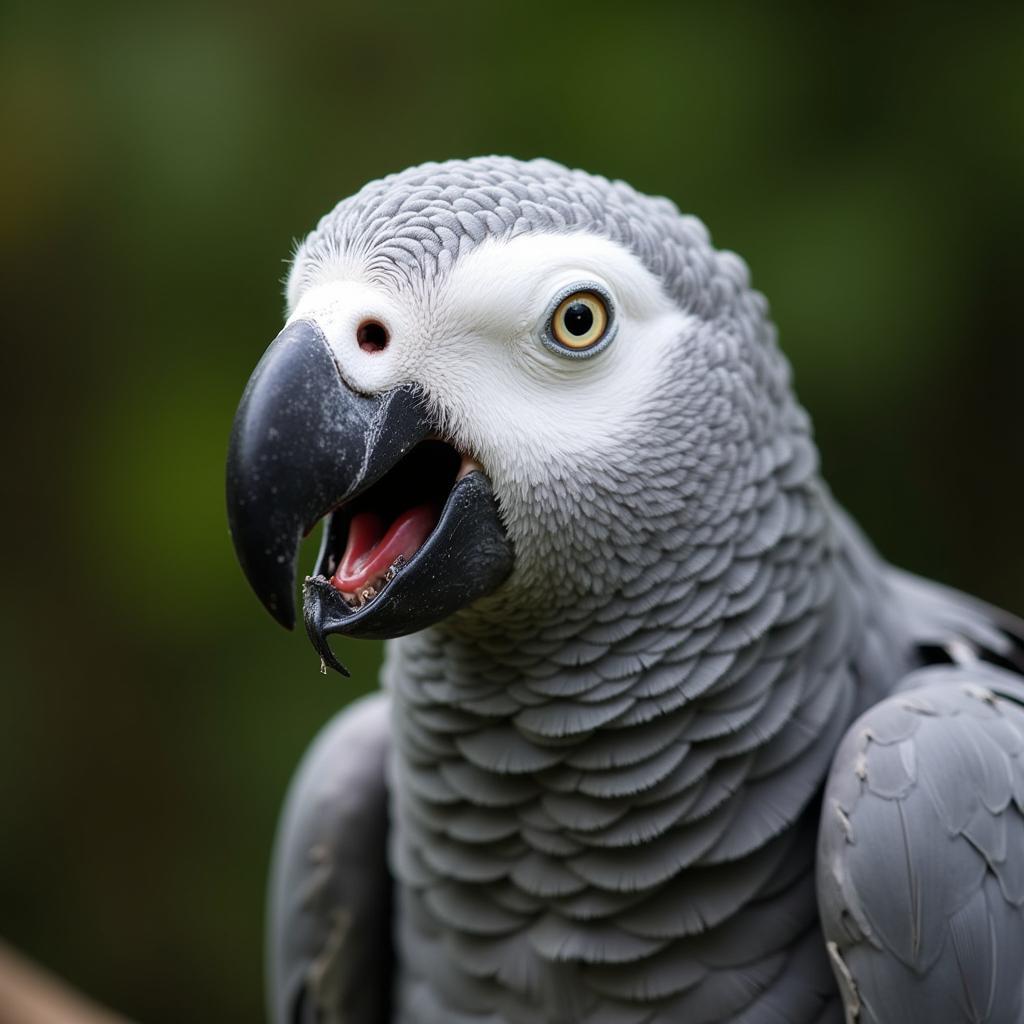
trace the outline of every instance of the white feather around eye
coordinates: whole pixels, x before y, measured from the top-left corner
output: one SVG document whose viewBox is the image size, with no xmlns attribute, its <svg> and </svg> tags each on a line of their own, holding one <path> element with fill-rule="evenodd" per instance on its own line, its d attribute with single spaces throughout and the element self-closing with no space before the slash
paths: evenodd
<svg viewBox="0 0 1024 1024">
<path fill-rule="evenodd" d="M 609 446 L 654 387 L 666 350 L 687 328 L 688 317 L 664 294 L 657 280 L 624 248 L 599 236 L 583 234 L 525 235 L 510 241 L 488 240 L 461 260 L 440 286 L 438 308 L 445 311 L 430 345 L 429 364 L 421 368 L 423 387 L 454 429 L 458 440 L 476 452 L 496 476 L 534 482 L 547 477 L 553 460 L 573 459 Z M 540 336 L 553 299 L 568 286 L 590 282 L 606 292 L 612 300 L 618 330 L 611 345 L 591 359 L 567 359 L 545 348 Z"/>
<path fill-rule="evenodd" d="M 323 276 L 296 297 L 290 321 L 303 317 L 317 322 L 329 342 L 343 376 L 356 390 L 373 393 L 407 382 L 422 387 L 446 435 L 481 459 L 498 482 L 544 480 L 555 460 L 574 459 L 608 446 L 654 387 L 667 347 L 685 331 L 688 320 L 639 260 L 617 243 L 588 233 L 528 234 L 512 239 L 488 239 L 458 261 L 449 274 L 397 288 L 371 278 L 354 258 L 325 266 Z M 616 321 L 615 341 L 593 358 L 571 360 L 550 351 L 540 342 L 546 315 L 558 293 L 574 283 L 591 283 L 610 295 Z M 357 326 L 364 319 L 378 319 L 390 332 L 386 350 L 367 354 L 356 343 Z"/>
</svg>

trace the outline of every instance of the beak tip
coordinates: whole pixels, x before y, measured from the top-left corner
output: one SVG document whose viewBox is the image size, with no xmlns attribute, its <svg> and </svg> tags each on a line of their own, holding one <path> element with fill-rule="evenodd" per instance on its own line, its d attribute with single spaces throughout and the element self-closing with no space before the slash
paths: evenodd
<svg viewBox="0 0 1024 1024">
<path fill-rule="evenodd" d="M 335 598 L 341 600 L 337 591 L 333 590 L 323 577 L 306 577 L 303 588 L 303 616 L 307 634 L 320 658 L 322 671 L 329 667 L 345 677 L 350 677 L 350 673 L 344 664 L 340 662 L 328 643 L 325 618 L 326 614 L 325 602 L 315 599 L 311 599 L 312 595 L 325 589 Z"/>
<path fill-rule="evenodd" d="M 295 617 L 294 613 L 287 615 L 271 613 L 280 626 L 290 632 L 293 632 L 295 625 Z"/>
<path fill-rule="evenodd" d="M 288 551 L 288 544 L 275 535 L 270 536 L 247 520 L 241 522 L 233 513 L 229 502 L 229 524 L 236 555 L 248 584 L 260 603 L 275 621 L 289 631 L 293 630 L 296 616 L 293 590 L 295 574 L 292 552 Z"/>
<path fill-rule="evenodd" d="M 288 631 L 294 630 L 296 616 L 294 602 L 289 595 L 283 597 L 276 593 L 271 593 L 263 599 L 264 606 L 274 620 Z"/>
</svg>

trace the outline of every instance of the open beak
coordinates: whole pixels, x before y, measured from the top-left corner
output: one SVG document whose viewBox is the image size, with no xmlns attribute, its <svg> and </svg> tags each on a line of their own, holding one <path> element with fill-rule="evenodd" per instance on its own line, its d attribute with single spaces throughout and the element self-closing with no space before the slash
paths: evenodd
<svg viewBox="0 0 1024 1024">
<path fill-rule="evenodd" d="M 303 613 L 308 634 L 324 663 L 347 675 L 326 641 L 332 632 L 371 639 L 401 636 L 431 626 L 500 586 L 511 570 L 513 557 L 489 482 L 479 464 L 440 439 L 414 389 L 405 385 L 374 396 L 357 395 L 343 380 L 325 338 L 314 322 L 300 319 L 287 326 L 271 344 L 251 376 L 235 416 L 227 460 L 227 513 L 237 556 L 253 590 L 278 622 L 290 629 L 294 624 L 295 568 L 300 542 L 324 516 L 329 516 L 317 565 L 303 586 Z"/>
</svg>

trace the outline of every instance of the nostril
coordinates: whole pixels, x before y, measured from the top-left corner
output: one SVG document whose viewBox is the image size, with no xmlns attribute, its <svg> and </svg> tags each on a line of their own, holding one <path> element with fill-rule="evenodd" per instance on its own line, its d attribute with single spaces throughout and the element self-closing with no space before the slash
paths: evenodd
<svg viewBox="0 0 1024 1024">
<path fill-rule="evenodd" d="M 386 348 L 389 341 L 389 335 L 387 329 L 377 320 L 365 320 L 357 327 L 356 338 L 360 348 L 365 352 L 372 353 L 381 351 Z"/>
</svg>

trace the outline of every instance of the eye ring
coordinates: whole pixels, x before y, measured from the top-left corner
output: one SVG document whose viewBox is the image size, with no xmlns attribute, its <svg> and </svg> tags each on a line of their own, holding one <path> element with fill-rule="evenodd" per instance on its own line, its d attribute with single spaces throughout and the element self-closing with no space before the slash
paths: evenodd
<svg viewBox="0 0 1024 1024">
<path fill-rule="evenodd" d="M 541 334 L 544 345 L 561 356 L 571 358 L 589 358 L 605 348 L 610 343 L 616 332 L 613 303 L 605 289 L 591 282 L 580 282 L 561 290 L 549 306 Z"/>
</svg>

